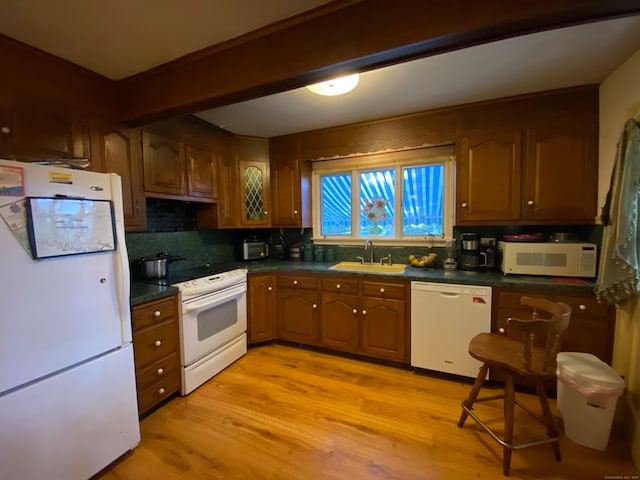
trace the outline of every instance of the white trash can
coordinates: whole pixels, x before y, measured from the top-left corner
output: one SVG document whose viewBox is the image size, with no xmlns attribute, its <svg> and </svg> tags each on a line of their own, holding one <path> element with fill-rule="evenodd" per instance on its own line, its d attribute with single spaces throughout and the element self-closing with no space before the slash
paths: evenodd
<svg viewBox="0 0 640 480">
<path fill-rule="evenodd" d="M 624 379 L 608 365 L 592 354 L 575 352 L 560 352 L 557 356 L 557 405 L 558 415 L 563 418 L 565 434 L 570 439 L 578 444 L 602 451 L 606 450 L 608 443 L 618 398 L 622 395 L 624 388 Z"/>
</svg>

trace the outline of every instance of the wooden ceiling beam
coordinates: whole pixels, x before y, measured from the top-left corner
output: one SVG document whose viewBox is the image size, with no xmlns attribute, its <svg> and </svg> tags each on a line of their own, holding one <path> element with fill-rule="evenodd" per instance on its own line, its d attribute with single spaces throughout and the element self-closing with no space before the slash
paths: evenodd
<svg viewBox="0 0 640 480">
<path fill-rule="evenodd" d="M 450 0 L 446 2 L 421 0 L 351 0 L 334 2 L 291 19 L 214 47 L 200 51 L 159 67 L 117 82 L 120 96 L 124 101 L 122 120 L 136 125 L 231 104 L 300 87 L 344 73 L 368 70 L 510 37 L 556 28 L 640 13 L 640 2 L 636 0 L 526 0 L 515 2 L 506 0 Z"/>
</svg>

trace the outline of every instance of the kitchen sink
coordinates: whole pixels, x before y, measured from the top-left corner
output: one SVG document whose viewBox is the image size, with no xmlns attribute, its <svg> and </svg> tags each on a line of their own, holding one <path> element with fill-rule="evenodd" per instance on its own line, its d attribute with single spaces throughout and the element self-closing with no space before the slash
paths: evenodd
<svg viewBox="0 0 640 480">
<path fill-rule="evenodd" d="M 330 267 L 331 270 L 349 271 L 368 272 L 395 274 L 401 274 L 405 271 L 406 264 L 382 264 L 384 265 L 365 263 L 344 261 Z"/>
</svg>

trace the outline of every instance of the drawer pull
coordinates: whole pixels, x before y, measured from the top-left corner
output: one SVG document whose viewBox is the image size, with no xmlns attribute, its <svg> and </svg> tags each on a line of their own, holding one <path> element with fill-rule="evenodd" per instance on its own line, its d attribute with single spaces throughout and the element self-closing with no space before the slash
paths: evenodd
<svg viewBox="0 0 640 480">
<path fill-rule="evenodd" d="M 336 286 L 337 289 L 340 289 L 341 287 L 340 283 L 339 285 L 338 283 Z"/>
<path fill-rule="evenodd" d="M 158 368 L 156 372 L 158 376 L 159 375 L 162 375 L 164 373 L 164 369 L 162 368 Z"/>
<path fill-rule="evenodd" d="M 162 345 L 162 341 L 161 340 L 157 340 L 154 342 L 154 346 L 156 347 L 160 347 Z"/>
<path fill-rule="evenodd" d="M 159 317 L 161 314 L 162 313 L 158 310 L 157 310 L 153 312 L 153 316 L 155 317 Z"/>
<path fill-rule="evenodd" d="M 579 307 L 579 309 L 583 311 L 587 309 L 586 305 L 582 304 L 580 304 Z"/>
<path fill-rule="evenodd" d="M 298 283 L 298 281 L 297 280 L 293 280 L 293 285 L 297 285 Z"/>
<path fill-rule="evenodd" d="M 385 289 L 384 288 L 380 288 L 380 293 L 384 293 L 385 291 Z"/>
<path fill-rule="evenodd" d="M 158 389 L 158 393 L 159 395 L 163 395 L 165 392 L 165 388 L 162 387 Z"/>
<path fill-rule="evenodd" d="M 502 327 L 501 327 L 498 329 L 499 333 L 503 334 L 505 333 L 505 329 Z"/>
</svg>

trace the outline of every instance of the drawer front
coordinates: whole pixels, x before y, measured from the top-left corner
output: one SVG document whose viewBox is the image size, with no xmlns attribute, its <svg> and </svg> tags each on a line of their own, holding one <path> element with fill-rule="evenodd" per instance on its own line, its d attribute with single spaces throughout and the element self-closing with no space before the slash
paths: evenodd
<svg viewBox="0 0 640 480">
<path fill-rule="evenodd" d="M 277 281 L 279 287 L 289 287 L 307 289 L 316 289 L 318 285 L 318 280 L 315 276 L 301 275 L 279 275 Z"/>
<path fill-rule="evenodd" d="M 364 281 L 362 283 L 362 295 L 367 296 L 382 298 L 397 299 L 401 300 L 405 298 L 405 284 Z"/>
<path fill-rule="evenodd" d="M 325 292 L 330 292 L 350 294 L 357 294 L 358 288 L 358 284 L 357 280 L 353 280 L 342 277 L 335 277 L 333 278 L 323 278 L 321 283 L 322 291 Z"/>
<path fill-rule="evenodd" d="M 161 381 L 154 384 L 144 389 L 138 391 L 138 411 L 140 415 L 145 412 L 180 389 L 181 381 L 180 371 L 176 371 L 171 375 L 166 377 Z"/>
<path fill-rule="evenodd" d="M 133 339 L 135 362 L 137 368 L 145 366 L 151 362 L 158 360 L 174 352 L 178 351 L 178 332 L 177 321 L 169 321 L 152 329 L 148 329 L 140 333 L 134 334 Z"/>
<path fill-rule="evenodd" d="M 180 376 L 180 368 L 179 357 L 176 351 L 168 356 L 161 359 L 160 360 L 140 369 L 136 370 L 136 381 L 138 392 L 159 382 L 165 381 L 166 378 L 176 374 Z"/>
<path fill-rule="evenodd" d="M 165 322 L 172 318 L 177 319 L 178 313 L 178 306 L 177 297 L 173 296 L 168 298 L 150 302 L 139 306 L 133 307 L 132 312 L 132 319 L 133 331 L 137 332 L 145 328 Z"/>
<path fill-rule="evenodd" d="M 606 303 L 598 303 L 595 297 L 581 297 L 557 296 L 554 301 L 567 303 L 572 308 L 572 315 L 585 315 L 601 317 L 607 317 L 609 309 L 609 305 Z"/>
<path fill-rule="evenodd" d="M 546 298 L 550 300 L 554 301 L 552 295 L 544 296 L 546 295 L 524 293 L 510 292 L 500 291 L 498 302 L 500 309 L 518 310 L 522 310 L 526 311 L 531 312 L 531 307 L 521 304 L 521 298 L 524 296 L 535 298 Z"/>
</svg>

